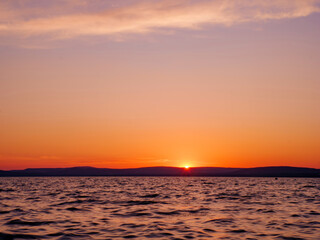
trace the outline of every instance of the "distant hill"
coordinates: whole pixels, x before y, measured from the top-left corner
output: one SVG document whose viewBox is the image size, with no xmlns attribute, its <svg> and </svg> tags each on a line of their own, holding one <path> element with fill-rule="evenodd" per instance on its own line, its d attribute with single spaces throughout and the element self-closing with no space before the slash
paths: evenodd
<svg viewBox="0 0 320 240">
<path fill-rule="evenodd" d="M 219 176 L 242 177 L 320 177 L 320 169 L 291 167 L 277 167 L 242 168 L 230 168 L 208 167 L 198 167 L 189 169 L 173 167 L 151 167 L 141 168 L 119 169 L 104 168 L 84 167 L 60 168 L 30 168 L 23 170 L 16 170 L 6 171 L 0 170 L 0 177 L 13 176 Z"/>
</svg>

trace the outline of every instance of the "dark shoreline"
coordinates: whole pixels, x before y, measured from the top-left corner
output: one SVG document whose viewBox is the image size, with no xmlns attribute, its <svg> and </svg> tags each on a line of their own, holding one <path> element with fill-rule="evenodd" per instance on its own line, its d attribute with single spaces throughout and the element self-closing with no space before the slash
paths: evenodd
<svg viewBox="0 0 320 240">
<path fill-rule="evenodd" d="M 247 168 L 230 168 L 208 167 L 189 168 L 189 169 L 174 167 L 153 167 L 141 168 L 119 169 L 84 167 L 60 168 L 31 168 L 23 170 L 14 170 L 6 171 L 0 170 L 0 177 L 82 177 L 80 176 L 89 177 L 97 176 L 96 177 L 108 176 L 111 177 L 133 177 L 137 176 L 146 177 L 273 177 L 278 178 L 276 177 L 311 178 L 320 178 L 320 169 L 279 166 L 280 167 L 269 167 Z"/>
<path fill-rule="evenodd" d="M 138 178 L 149 177 L 164 178 L 168 178 L 183 177 L 188 178 L 192 177 L 197 178 L 205 177 L 214 178 L 227 178 L 225 177 L 232 178 L 275 178 L 279 179 L 284 178 L 293 178 L 291 179 L 300 178 L 320 178 L 320 176 L 280 176 L 276 177 L 270 176 L 217 176 L 209 175 L 211 176 L 206 175 L 200 176 L 187 176 L 169 175 L 171 176 L 165 175 L 158 176 L 150 175 L 138 175 L 134 176 L 124 175 L 116 175 L 118 176 L 112 175 L 114 176 L 108 175 L 31 175 L 27 176 L 27 175 L 16 176 L 10 175 L 12 176 L 0 176 L 0 178 L 36 178 L 47 177 L 54 178 L 65 177 L 69 178 L 86 177 L 107 177 L 105 178 L 112 177 L 118 177 L 122 178 L 129 177 Z"/>
</svg>

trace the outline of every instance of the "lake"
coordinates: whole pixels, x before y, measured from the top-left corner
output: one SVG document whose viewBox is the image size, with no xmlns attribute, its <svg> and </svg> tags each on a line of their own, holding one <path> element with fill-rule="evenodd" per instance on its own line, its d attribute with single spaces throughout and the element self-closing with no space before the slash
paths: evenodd
<svg viewBox="0 0 320 240">
<path fill-rule="evenodd" d="M 303 239 L 320 240 L 320 178 L 244 178 L 210 177 L 2 177 L 0 181 L 0 239 L 176 239 L 290 239 L 294 240 Z"/>
</svg>

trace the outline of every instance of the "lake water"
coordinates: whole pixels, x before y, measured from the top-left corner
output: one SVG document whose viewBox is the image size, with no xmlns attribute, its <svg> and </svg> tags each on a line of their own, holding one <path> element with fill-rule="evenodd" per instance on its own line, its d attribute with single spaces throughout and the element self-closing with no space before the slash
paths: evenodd
<svg viewBox="0 0 320 240">
<path fill-rule="evenodd" d="M 268 178 L 164 177 L 38 177 L 34 178 L 20 177 L 15 178 L 0 178 L 0 239 L 249 239 L 309 239 L 320 240 L 320 179 Z"/>
</svg>

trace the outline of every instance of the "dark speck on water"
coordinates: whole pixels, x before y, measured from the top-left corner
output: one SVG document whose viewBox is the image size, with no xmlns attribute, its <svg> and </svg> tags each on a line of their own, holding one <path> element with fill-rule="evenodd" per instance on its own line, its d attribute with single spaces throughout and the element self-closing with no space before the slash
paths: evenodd
<svg viewBox="0 0 320 240">
<path fill-rule="evenodd" d="M 302 178 L 298 179 L 288 178 L 231 178 L 199 177 L 33 177 L 2 177 L 0 181 L 0 240 L 13 239 L 150 239 L 260 239 L 320 240 L 320 178 Z"/>
</svg>

